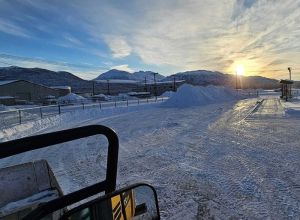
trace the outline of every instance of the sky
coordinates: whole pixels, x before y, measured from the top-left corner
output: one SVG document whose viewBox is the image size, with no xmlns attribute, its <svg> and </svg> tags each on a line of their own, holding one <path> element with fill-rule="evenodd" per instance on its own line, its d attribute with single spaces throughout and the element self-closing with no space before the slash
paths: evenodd
<svg viewBox="0 0 300 220">
<path fill-rule="evenodd" d="M 74 0 L 70 1 L 52 0 L 0 0 L 0 66 L 8 66 L 13 65 L 25 67 L 38 67 L 58 71 L 62 70 L 71 72 L 85 79 L 93 79 L 101 73 L 113 68 L 132 72 L 140 70 L 151 70 L 167 76 L 179 72 L 202 69 L 234 74 L 239 66 L 243 67 L 245 75 L 256 75 L 279 79 L 288 77 L 288 67 L 292 67 L 292 78 L 300 81 L 300 0 L 146 0 Z"/>
</svg>

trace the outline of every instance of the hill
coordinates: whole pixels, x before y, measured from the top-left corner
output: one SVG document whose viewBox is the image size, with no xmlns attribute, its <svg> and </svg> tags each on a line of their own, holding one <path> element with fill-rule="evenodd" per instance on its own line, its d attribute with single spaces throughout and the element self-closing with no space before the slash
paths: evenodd
<svg viewBox="0 0 300 220">
<path fill-rule="evenodd" d="M 224 74 L 220 72 L 215 71 L 199 70 L 194 71 L 189 71 L 177 73 L 173 75 L 166 77 L 164 80 L 168 81 L 173 79 L 175 75 L 176 80 L 184 80 L 188 83 L 194 85 L 199 85 L 203 86 L 210 85 L 219 85 L 231 87 L 235 88 L 236 82 L 236 76 L 229 74 Z M 268 78 L 259 76 L 238 76 L 238 88 L 245 88 L 243 89 L 252 88 L 266 88 L 264 89 L 278 88 L 279 86 L 278 80 Z"/>
<path fill-rule="evenodd" d="M 112 79 L 125 80 L 144 81 L 146 76 L 146 78 L 147 82 L 151 82 L 154 81 L 154 75 L 153 77 L 154 72 L 150 71 L 140 71 L 132 73 L 128 73 L 130 72 L 119 70 L 113 69 L 99 75 L 95 80 L 103 80 Z M 157 81 L 159 81 L 166 78 L 158 73 L 156 73 L 156 77 Z"/>
<path fill-rule="evenodd" d="M 68 72 L 60 71 L 57 72 L 39 68 L 25 68 L 12 66 L 10 67 L 0 67 L 0 80 L 14 80 L 18 79 L 27 80 L 35 83 L 42 84 L 48 86 L 71 86 L 73 90 L 80 90 L 83 88 L 92 88 L 92 82 L 82 79 Z"/>
<path fill-rule="evenodd" d="M 112 69 L 106 72 L 101 74 L 96 78 L 93 80 L 101 80 L 114 79 L 127 80 L 131 80 L 131 73 L 128 73 L 130 72 L 114 69 Z"/>
</svg>

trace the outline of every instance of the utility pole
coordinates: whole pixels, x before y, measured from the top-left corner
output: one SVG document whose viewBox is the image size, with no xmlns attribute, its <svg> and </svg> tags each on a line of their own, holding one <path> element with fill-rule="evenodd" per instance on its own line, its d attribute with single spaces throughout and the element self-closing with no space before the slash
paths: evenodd
<svg viewBox="0 0 300 220">
<path fill-rule="evenodd" d="M 93 79 L 92 84 L 92 94 L 94 97 L 95 93 L 95 81 Z"/>
<path fill-rule="evenodd" d="M 290 84 L 286 86 L 289 86 L 289 98 L 292 98 L 292 84 Z M 289 80 L 291 80 L 291 67 L 288 67 L 289 75 Z"/>
<path fill-rule="evenodd" d="M 236 70 L 236 85 L 235 86 L 237 92 L 237 81 L 238 75 Z"/>
<path fill-rule="evenodd" d="M 156 75 L 159 73 L 153 73 L 154 79 L 155 93 L 155 97 L 157 97 L 157 88 L 156 79 Z"/>
<path fill-rule="evenodd" d="M 107 79 L 107 94 L 110 95 L 110 88 L 109 83 L 109 79 Z"/>
<path fill-rule="evenodd" d="M 175 74 L 173 77 L 173 89 L 175 93 L 176 90 L 176 83 Z"/>
</svg>

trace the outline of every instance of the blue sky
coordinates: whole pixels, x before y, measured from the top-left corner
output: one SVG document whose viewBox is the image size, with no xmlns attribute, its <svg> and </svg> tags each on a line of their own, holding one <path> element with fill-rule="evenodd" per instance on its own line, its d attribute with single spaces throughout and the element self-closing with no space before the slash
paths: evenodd
<svg viewBox="0 0 300 220">
<path fill-rule="evenodd" d="M 242 65 L 247 75 L 260 75 L 279 79 L 287 77 L 287 67 L 292 66 L 294 79 L 300 79 L 300 0 L 159 0 L 93 0 L 74 0 L 70 1 L 46 0 L 0 0 L 0 66 L 16 65 L 26 67 L 40 67 L 55 70 L 62 70 L 69 71 L 85 79 L 91 79 L 108 69 L 115 68 L 129 71 L 146 70 L 157 71 L 166 76 L 181 71 L 201 69 L 220 71 L 226 73 L 234 73 L 237 66 Z"/>
</svg>

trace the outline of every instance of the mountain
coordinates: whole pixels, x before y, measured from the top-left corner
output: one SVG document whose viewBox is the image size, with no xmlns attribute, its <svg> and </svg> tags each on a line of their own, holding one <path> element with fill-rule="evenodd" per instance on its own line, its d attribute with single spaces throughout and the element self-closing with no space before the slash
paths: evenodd
<svg viewBox="0 0 300 220">
<path fill-rule="evenodd" d="M 128 73 L 130 72 L 114 69 L 112 69 L 106 72 L 101 74 L 96 78 L 93 80 L 101 80 L 114 79 L 131 80 L 132 80 L 131 77 L 131 73 Z"/>
<path fill-rule="evenodd" d="M 194 71 L 189 71 L 177 73 L 173 75 L 167 77 L 163 80 L 168 81 L 173 80 L 175 75 L 176 80 L 185 80 L 187 83 L 195 85 L 200 85 L 204 86 L 212 84 L 213 85 L 219 85 L 231 87 L 236 87 L 236 75 L 226 74 L 219 72 L 215 71 L 199 70 Z M 278 88 L 279 86 L 278 80 L 268 78 L 259 76 L 238 76 L 237 81 L 238 88 L 245 88 L 243 89 L 252 88 L 263 88 L 267 89 Z"/>
<path fill-rule="evenodd" d="M 99 75 L 95 80 L 105 80 L 110 79 L 129 80 L 140 81 L 144 81 L 146 76 L 146 78 L 147 82 L 152 82 L 154 81 L 154 77 L 153 74 L 156 74 L 156 80 L 159 81 L 166 78 L 158 73 L 155 73 L 151 71 L 140 71 L 132 73 L 128 73 L 130 72 L 119 70 L 113 69 Z"/>
<path fill-rule="evenodd" d="M 71 86 L 72 90 L 76 90 L 84 88 L 92 88 L 92 82 L 82 79 L 68 72 L 60 71 L 57 72 L 39 68 L 25 68 L 12 66 L 10 67 L 0 67 L 0 80 L 14 80 L 18 79 L 27 80 L 35 83 L 42 84 L 48 86 Z"/>
<path fill-rule="evenodd" d="M 162 75 L 161 74 L 150 71 L 137 71 L 139 72 L 134 72 L 132 75 L 133 79 L 137 81 L 144 81 L 146 76 L 147 83 L 148 82 L 153 82 L 154 80 L 154 74 L 156 74 L 156 80 L 159 81 L 163 80 L 165 77 Z"/>
</svg>

